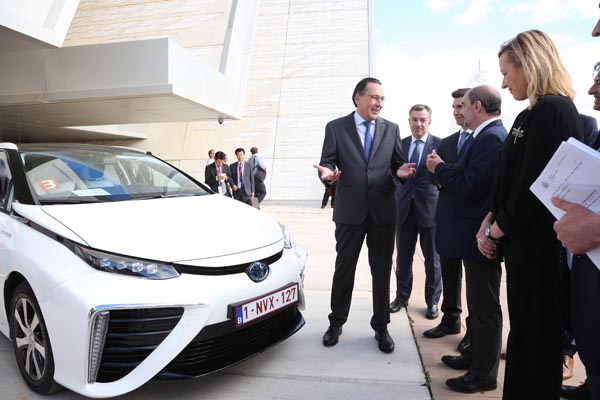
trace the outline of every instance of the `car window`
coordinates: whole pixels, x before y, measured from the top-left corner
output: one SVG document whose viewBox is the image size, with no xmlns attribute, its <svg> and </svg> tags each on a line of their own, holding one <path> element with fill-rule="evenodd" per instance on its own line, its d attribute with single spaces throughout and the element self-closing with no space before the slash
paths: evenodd
<svg viewBox="0 0 600 400">
<path fill-rule="evenodd" d="M 116 201 L 149 198 L 200 195 L 208 194 L 201 186 L 181 172 L 168 164 L 150 155 L 121 148 L 113 148 L 109 151 L 96 148 L 77 148 L 61 150 L 22 150 L 20 154 L 30 186 L 41 203 Z"/>
<path fill-rule="evenodd" d="M 6 209 L 10 204 L 11 195 L 12 189 L 12 176 L 10 170 L 8 166 L 7 155 L 5 151 L 1 149 L 0 154 L 0 207 Z"/>
</svg>

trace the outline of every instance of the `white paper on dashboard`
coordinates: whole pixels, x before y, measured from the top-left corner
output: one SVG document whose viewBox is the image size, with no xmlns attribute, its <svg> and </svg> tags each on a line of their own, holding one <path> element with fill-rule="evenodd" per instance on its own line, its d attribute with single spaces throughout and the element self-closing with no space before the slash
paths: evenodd
<svg viewBox="0 0 600 400">
<path fill-rule="evenodd" d="M 600 214 L 600 153 L 573 138 L 569 138 L 568 141 L 562 143 L 535 182 L 531 185 L 530 189 L 550 211 L 558 219 L 564 215 L 564 211 L 554 206 L 551 202 L 551 197 L 556 197 L 580 204 L 596 214 Z M 600 271 L 600 247 L 586 253 Z"/>
</svg>

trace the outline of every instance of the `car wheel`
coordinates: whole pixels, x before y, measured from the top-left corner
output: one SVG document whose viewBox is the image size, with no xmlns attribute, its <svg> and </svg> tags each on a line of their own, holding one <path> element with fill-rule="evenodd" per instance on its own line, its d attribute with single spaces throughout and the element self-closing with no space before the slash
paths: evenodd
<svg viewBox="0 0 600 400">
<path fill-rule="evenodd" d="M 20 372 L 27 384 L 35 392 L 42 394 L 50 394 L 60 390 L 61 386 L 54 381 L 54 364 L 53 355 L 46 326 L 36 298 L 31 288 L 27 282 L 22 282 L 16 288 L 11 300 L 10 311 L 10 336 Z"/>
</svg>

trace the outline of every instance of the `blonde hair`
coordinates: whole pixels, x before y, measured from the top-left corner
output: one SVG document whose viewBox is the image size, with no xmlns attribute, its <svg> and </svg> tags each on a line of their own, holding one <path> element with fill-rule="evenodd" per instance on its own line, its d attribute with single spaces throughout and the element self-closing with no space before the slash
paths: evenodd
<svg viewBox="0 0 600 400">
<path fill-rule="evenodd" d="M 547 34 L 538 30 L 531 30 L 520 33 L 514 38 L 502 44 L 498 56 L 506 54 L 508 61 L 516 67 L 522 67 L 527 81 L 527 96 L 529 100 L 529 109 L 533 108 L 537 101 L 544 95 L 551 94 L 566 96 L 573 100 L 575 94 L 570 75 L 562 62 L 555 45 Z"/>
</svg>

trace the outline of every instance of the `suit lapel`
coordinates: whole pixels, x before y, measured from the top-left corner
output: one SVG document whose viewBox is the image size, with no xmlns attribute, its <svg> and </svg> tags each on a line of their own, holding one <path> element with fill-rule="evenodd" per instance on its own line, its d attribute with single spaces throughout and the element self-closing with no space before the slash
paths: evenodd
<svg viewBox="0 0 600 400">
<path fill-rule="evenodd" d="M 421 166 L 425 167 L 425 164 L 424 159 L 425 159 L 427 155 L 431 153 L 433 149 L 433 138 L 431 134 L 428 134 L 428 138 L 423 149 L 420 160 L 419 161 L 419 166 Z"/>
<path fill-rule="evenodd" d="M 376 152 L 381 142 L 382 142 L 384 133 L 386 129 L 386 124 L 384 120 L 378 117 L 375 121 L 375 135 L 371 153 L 371 158 L 373 158 L 373 156 Z"/>
<path fill-rule="evenodd" d="M 354 113 L 351 113 L 346 119 L 346 128 L 348 133 L 349 131 L 350 140 L 362 156 L 363 160 L 367 163 L 366 157 L 364 153 L 364 148 L 360 139 L 355 122 L 354 117 Z"/>
</svg>

